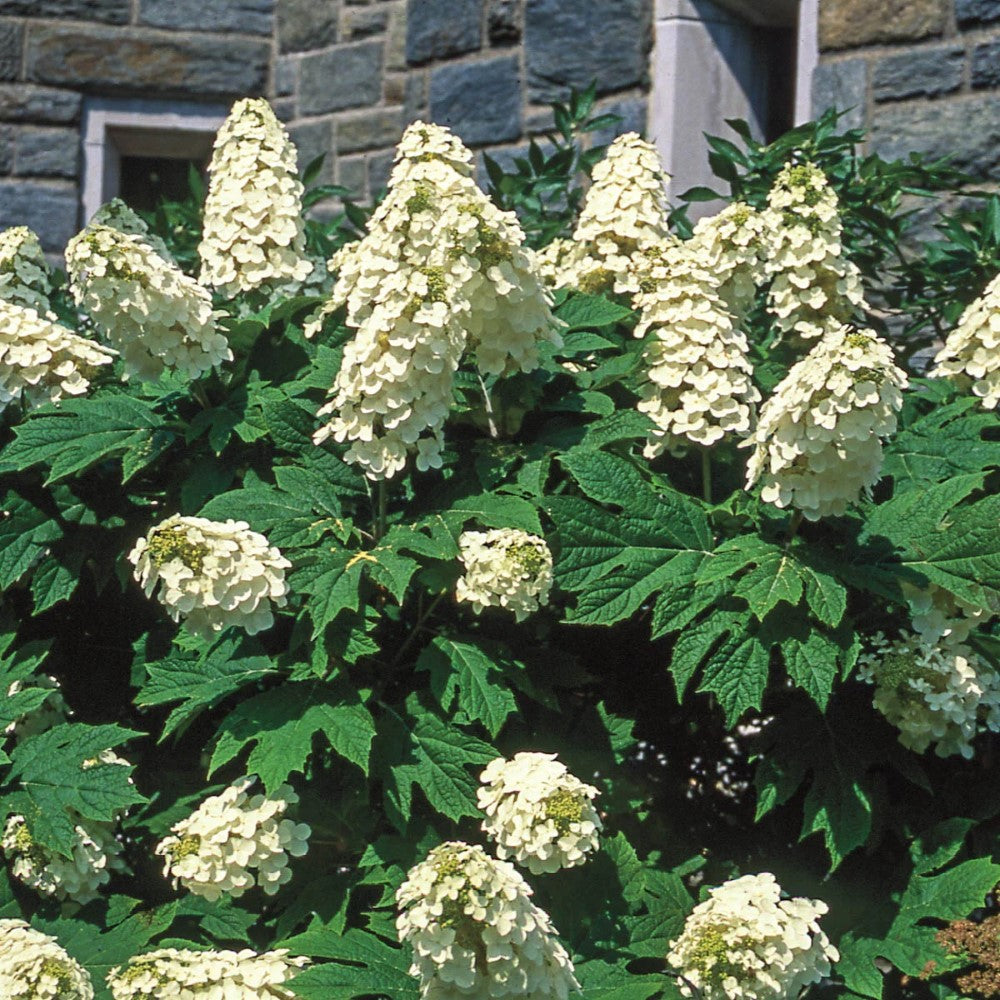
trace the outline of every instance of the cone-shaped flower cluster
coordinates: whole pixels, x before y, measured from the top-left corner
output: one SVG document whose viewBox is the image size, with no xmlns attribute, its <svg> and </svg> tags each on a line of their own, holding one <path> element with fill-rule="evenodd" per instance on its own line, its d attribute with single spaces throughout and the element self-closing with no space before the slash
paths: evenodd
<svg viewBox="0 0 1000 1000">
<path fill-rule="evenodd" d="M 290 957 L 286 948 L 259 954 L 247 949 L 240 951 L 196 951 L 185 949 L 166 948 L 133 957 L 127 965 L 114 968 L 107 977 L 113 1000 L 239 1000 L 293 1000 L 295 995 L 286 985 L 309 960 L 301 957 Z"/>
<path fill-rule="evenodd" d="M 702 1000 L 784 1000 L 798 997 L 804 987 L 827 976 L 839 955 L 817 923 L 819 918 L 828 911 L 825 903 L 804 898 L 781 899 L 781 890 L 772 873 L 761 873 L 731 880 L 709 891 L 709 898 L 698 904 L 687 918 L 682 934 L 670 944 L 667 962 L 680 973 L 679 988 L 684 997 L 698 996 Z"/>
<path fill-rule="evenodd" d="M 89 314 L 110 344 L 123 355 L 125 376 L 155 380 L 170 368 L 194 379 L 233 357 L 225 337 L 217 331 L 210 296 L 206 290 L 152 248 L 144 236 L 128 234 L 107 225 L 89 225 L 69 242 L 65 252 L 71 290 L 77 304 Z"/>
<path fill-rule="evenodd" d="M 82 822 L 75 826 L 75 838 L 70 858 L 63 857 L 35 842 L 23 816 L 13 815 L 7 818 L 0 844 L 11 866 L 13 876 L 41 895 L 61 900 L 69 900 L 82 905 L 99 897 L 99 889 L 109 882 L 112 873 L 126 871 L 121 845 L 116 839 L 113 824 L 92 821 Z"/>
<path fill-rule="evenodd" d="M 156 253 L 166 261 L 172 262 L 173 258 L 164 241 L 158 236 L 150 231 L 145 221 L 120 198 L 114 198 L 99 207 L 89 221 L 90 226 L 104 225 L 127 235 L 138 237 Z"/>
<path fill-rule="evenodd" d="M 759 392 L 753 384 L 746 337 L 735 324 L 727 303 L 719 296 L 719 250 L 694 239 L 686 243 L 665 244 L 646 254 L 648 262 L 640 293 L 633 300 L 642 313 L 634 335 L 649 338 L 644 357 L 645 367 L 637 409 L 648 414 L 658 428 L 644 450 L 648 458 L 667 450 L 679 455 L 691 444 L 710 446 L 728 434 L 747 435 L 753 426 Z"/>
<path fill-rule="evenodd" d="M 913 633 L 905 632 L 892 641 L 879 632 L 874 636 L 870 650 L 859 657 L 859 677 L 875 685 L 874 705 L 899 732 L 899 741 L 909 749 L 921 754 L 933 744 L 935 753 L 941 757 L 958 754 L 967 759 L 973 756 L 972 740 L 982 731 L 1000 732 L 1000 677 L 972 649 L 949 634 L 932 643 Z"/>
<path fill-rule="evenodd" d="M 531 889 L 512 865 L 489 857 L 481 847 L 451 841 L 432 850 L 426 860 L 412 868 L 396 895 L 400 913 L 396 924 L 400 940 L 412 944 L 414 956 L 411 974 L 421 979 L 421 997 L 430 1000 L 488 999 L 501 997 L 564 1000 L 578 987 L 569 955 L 555 937 L 555 931 L 547 914 L 531 902 Z"/>
<path fill-rule="evenodd" d="M 1000 401 L 1000 274 L 991 281 L 982 294 L 964 310 L 955 329 L 949 334 L 942 349 L 935 356 L 935 366 L 929 373 L 931 377 L 944 377 L 952 380 L 964 390 L 970 389 L 980 399 L 984 408 L 995 409 Z"/>
<path fill-rule="evenodd" d="M 202 265 L 200 280 L 230 298 L 266 284 L 304 281 L 314 266 L 305 256 L 305 241 L 302 205 L 303 186 L 297 175 L 297 151 L 266 100 L 250 98 L 237 101 L 217 135 L 209 168 L 210 181 L 204 209 L 204 229 L 199 249 Z"/>
<path fill-rule="evenodd" d="M 196 895 L 215 900 L 224 895 L 239 897 L 258 884 L 267 895 L 273 895 L 292 878 L 288 857 L 301 857 L 307 853 L 310 828 L 283 817 L 289 807 L 298 802 L 298 797 L 288 785 L 282 785 L 270 796 L 247 792 L 256 779 L 250 776 L 239 779 L 221 793 L 207 798 L 193 814 L 172 827 L 172 834 L 156 845 L 156 853 L 165 858 L 164 873 Z"/>
<path fill-rule="evenodd" d="M 851 320 L 856 312 L 865 305 L 859 269 L 846 257 L 842 242 L 842 228 L 836 195 L 822 171 L 810 162 L 796 165 L 789 164 L 780 172 L 770 193 L 764 216 L 765 232 L 769 234 L 766 270 L 772 281 L 768 294 L 768 307 L 780 332 L 793 333 L 804 339 L 815 339 Z"/>
<path fill-rule="evenodd" d="M 261 534 L 251 530 L 246 522 L 231 520 L 216 522 L 203 518 L 174 515 L 153 528 L 138 540 L 129 557 L 135 568 L 134 577 L 143 587 L 148 598 L 160 583 L 158 598 L 175 622 L 183 619 L 189 631 L 208 638 L 225 627 L 235 625 L 253 634 L 271 627 L 273 620 L 272 604 L 280 608 L 286 604 L 287 587 L 284 572 L 292 564 Z"/>
<path fill-rule="evenodd" d="M 454 375 L 467 349 L 482 373 L 496 375 L 537 368 L 539 341 L 558 342 L 548 296 L 514 214 L 499 211 L 473 182 L 472 154 L 445 129 L 419 122 L 408 128 L 399 145 L 387 196 L 370 220 L 367 236 L 338 253 L 329 265 L 339 273 L 330 300 L 305 332 L 314 335 L 325 315 L 346 303 L 348 325 L 358 332 L 345 349 L 343 364 L 320 415 L 331 417 L 313 438 L 318 444 L 329 438 L 350 444 L 345 459 L 360 465 L 371 479 L 387 479 L 399 473 L 415 450 L 417 469 L 440 467 L 444 424 L 451 407 Z"/>
<path fill-rule="evenodd" d="M 23 398 L 30 406 L 59 401 L 65 396 L 83 395 L 90 387 L 90 380 L 100 368 L 113 362 L 115 353 L 94 342 L 78 336 L 43 312 L 0 299 L 0 412 L 17 399 Z"/>
<path fill-rule="evenodd" d="M 520 530 L 507 528 L 484 531 L 465 531 L 459 538 L 460 557 L 466 572 L 457 582 L 456 599 L 460 602 L 471 602 L 476 613 L 489 606 L 502 607 L 514 612 L 516 620 L 520 622 L 546 604 L 552 583 L 553 557 L 544 539 Z"/>
<path fill-rule="evenodd" d="M 738 326 L 753 306 L 758 286 L 763 282 L 765 274 L 765 258 L 768 243 L 765 216 L 743 202 L 732 202 L 716 215 L 698 220 L 689 244 L 698 260 L 714 275 L 716 294 L 725 302 Z"/>
<path fill-rule="evenodd" d="M 793 506 L 811 520 L 842 513 L 879 479 L 883 455 L 882 440 L 894 434 L 907 376 L 894 362 L 891 348 L 873 333 L 840 326 L 826 335 L 802 360 L 795 364 L 761 409 L 757 430 L 746 443 L 755 449 L 748 463 L 747 488 L 762 480 L 762 499 L 781 508 Z"/>
<path fill-rule="evenodd" d="M 8 724 L 3 733 L 4 737 L 12 737 L 18 742 L 46 731 L 56 725 L 66 722 L 69 714 L 69 707 L 61 691 L 57 678 L 47 675 L 36 675 L 25 679 L 13 681 L 8 688 L 7 694 L 8 698 L 25 691 L 36 690 L 41 699 L 34 708 Z"/>
<path fill-rule="evenodd" d="M 554 754 L 522 751 L 509 760 L 498 758 L 491 762 L 479 777 L 483 785 L 478 792 L 478 805 L 487 815 L 482 828 L 496 844 L 500 859 L 511 859 L 530 870 L 532 874 L 549 873 L 583 864 L 598 847 L 602 823 L 592 803 L 599 790 L 573 776 Z"/>
<path fill-rule="evenodd" d="M 574 245 L 557 268 L 556 284 L 591 293 L 612 292 L 630 294 L 637 293 L 645 259 L 641 251 L 669 239 L 665 185 L 667 179 L 655 147 L 641 139 L 637 133 L 625 133 L 612 142 L 604 158 L 593 168 L 593 182 L 586 196 L 573 237 Z"/>
<path fill-rule="evenodd" d="M 0 231 L 0 300 L 33 309 L 40 314 L 46 313 L 52 289 L 48 265 L 36 234 L 26 227 L 21 226 Z"/>
<path fill-rule="evenodd" d="M 92 983 L 88 974 L 58 943 L 56 939 L 31 928 L 26 922 L 18 919 L 0 919 L 0 996 L 7 1000 L 93 1000 L 94 994 Z"/>
</svg>

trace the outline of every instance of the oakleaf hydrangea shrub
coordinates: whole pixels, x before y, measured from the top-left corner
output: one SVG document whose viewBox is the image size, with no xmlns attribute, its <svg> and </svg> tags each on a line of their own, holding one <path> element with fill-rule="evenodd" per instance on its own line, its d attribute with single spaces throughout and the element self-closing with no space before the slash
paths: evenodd
<svg viewBox="0 0 1000 1000">
<path fill-rule="evenodd" d="M 143 219 L 120 201 L 105 205 L 68 245 L 63 275 L 24 226 L 0 234 L 0 998 L 23 1000 L 283 1000 L 556 998 L 797 1000 L 801 995 L 949 1000 L 996 994 L 998 735 L 1000 731 L 1000 433 L 998 429 L 1000 199 L 913 231 L 964 180 L 939 164 L 882 162 L 830 114 L 765 146 L 737 122 L 735 139 L 707 140 L 720 190 L 675 191 L 652 144 L 632 132 L 597 146 L 608 125 L 591 90 L 555 106 L 551 147 L 535 144 L 507 171 L 488 160 L 489 194 L 478 185 L 474 154 L 442 124 L 414 122 L 400 141 L 386 196 L 377 207 L 333 206 L 264 100 L 238 101 L 217 139 L 207 181 Z"/>
</svg>

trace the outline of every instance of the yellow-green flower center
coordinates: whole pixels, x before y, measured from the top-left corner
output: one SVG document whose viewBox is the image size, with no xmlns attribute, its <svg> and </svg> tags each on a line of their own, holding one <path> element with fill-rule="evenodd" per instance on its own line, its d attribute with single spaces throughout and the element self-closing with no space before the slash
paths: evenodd
<svg viewBox="0 0 1000 1000">
<path fill-rule="evenodd" d="M 199 574 L 209 553 L 209 547 L 203 543 L 194 543 L 180 526 L 154 530 L 148 541 L 148 548 L 154 563 L 158 567 L 173 559 L 178 559 L 195 574 Z"/>
<path fill-rule="evenodd" d="M 181 839 L 171 852 L 172 861 L 175 862 L 182 860 L 187 857 L 198 854 L 200 849 L 201 839 L 199 835 L 190 835 Z"/>
<path fill-rule="evenodd" d="M 521 544 L 510 547 L 506 556 L 506 563 L 524 579 L 532 580 L 538 577 L 546 567 L 547 563 L 543 554 L 537 546 L 529 544 Z"/>
<path fill-rule="evenodd" d="M 689 961 L 690 967 L 698 972 L 703 983 L 718 986 L 727 978 L 732 977 L 740 980 L 743 970 L 731 960 L 729 946 L 725 939 L 721 929 L 709 927 L 702 931 L 694 945 Z"/>
<path fill-rule="evenodd" d="M 580 822 L 583 813 L 584 799 L 582 795 L 564 789 L 556 792 L 545 800 L 545 819 L 552 821 L 561 836 L 569 833 L 573 824 Z"/>
</svg>

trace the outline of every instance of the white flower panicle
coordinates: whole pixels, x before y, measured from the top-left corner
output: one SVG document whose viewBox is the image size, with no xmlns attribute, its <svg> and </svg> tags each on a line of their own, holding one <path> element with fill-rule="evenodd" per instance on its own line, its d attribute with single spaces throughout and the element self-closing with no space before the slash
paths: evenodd
<svg viewBox="0 0 1000 1000">
<path fill-rule="evenodd" d="M 412 945 L 414 958 L 410 973 L 420 979 L 421 997 L 430 1000 L 487 1000 L 504 997 L 563 1000 L 579 988 L 569 956 L 557 939 L 549 916 L 531 902 L 531 889 L 510 863 L 491 858 L 481 847 L 451 841 L 432 850 L 426 860 L 412 868 L 396 895 L 400 913 L 396 922 L 399 939 Z"/>
<path fill-rule="evenodd" d="M 859 657 L 859 678 L 875 685 L 873 704 L 899 732 L 899 741 L 913 752 L 924 753 L 933 743 L 935 752 L 940 758 L 957 754 L 967 759 L 974 755 L 972 742 L 979 732 L 1000 732 L 1000 676 L 964 643 L 948 634 L 932 643 L 913 632 L 903 632 L 893 641 L 878 632 L 872 639 L 870 650 Z"/>
<path fill-rule="evenodd" d="M 768 295 L 768 307 L 780 332 L 793 333 L 806 340 L 815 339 L 851 320 L 865 305 L 860 273 L 844 252 L 837 196 L 822 171 L 812 163 L 793 164 L 789 163 L 779 174 L 769 195 L 767 208 L 763 214 L 765 232 L 770 236 L 765 270 L 772 280 Z"/>
<path fill-rule="evenodd" d="M 518 529 L 491 529 L 487 531 L 464 531 L 459 538 L 460 556 L 465 572 L 456 585 L 456 599 L 460 602 L 470 602 L 477 614 L 487 607 L 501 607 L 514 612 L 517 622 L 522 621 L 547 603 L 552 581 L 553 560 L 551 552 L 543 539 Z"/>
<path fill-rule="evenodd" d="M 883 456 L 882 441 L 895 433 L 903 390 L 908 384 L 907 376 L 895 363 L 891 348 L 873 332 L 840 327 L 827 334 L 802 360 L 795 364 L 762 407 L 756 431 L 746 443 L 755 449 L 748 462 L 747 489 L 762 480 L 762 499 L 781 508 L 793 506 L 811 520 L 841 513 L 879 480 Z"/>
<path fill-rule="evenodd" d="M 817 922 L 829 910 L 824 902 L 800 897 L 781 900 L 781 890 L 772 873 L 762 873 L 733 879 L 709 891 L 709 898 L 698 904 L 687 918 L 682 934 L 670 944 L 667 962 L 680 973 L 679 988 L 683 996 L 715 1000 L 794 1000 L 806 986 L 830 974 L 832 964 L 840 957 Z"/>
<path fill-rule="evenodd" d="M 370 220 L 367 236 L 339 252 L 330 263 L 339 273 L 330 299 L 305 329 L 313 336 L 326 314 L 346 304 L 348 325 L 358 332 L 345 349 L 342 366 L 320 415 L 331 418 L 313 437 L 318 445 L 329 438 L 350 444 L 345 459 L 361 466 L 370 479 L 388 479 L 401 472 L 414 451 L 418 470 L 440 467 L 444 425 L 452 404 L 454 374 L 467 350 L 483 374 L 499 375 L 537 368 L 541 341 L 558 342 L 550 299 L 514 214 L 498 211 L 472 180 L 472 155 L 448 130 L 419 122 L 409 127 L 399 146 L 387 196 Z"/>
<path fill-rule="evenodd" d="M 237 898 L 258 884 L 267 895 L 273 895 L 292 878 L 288 857 L 301 857 L 307 853 L 310 828 L 284 817 L 288 808 L 298 802 L 298 797 L 288 784 L 280 786 L 273 795 L 250 794 L 249 789 L 256 779 L 249 775 L 236 781 L 221 793 L 207 798 L 192 815 L 171 827 L 172 834 L 156 845 L 156 853 L 165 859 L 164 874 L 193 893 L 213 901 L 225 895 Z"/>
<path fill-rule="evenodd" d="M 189 631 L 208 638 L 225 627 L 236 625 L 251 634 L 270 628 L 274 621 L 272 606 L 282 607 L 288 602 L 285 570 L 292 565 L 263 535 L 250 529 L 248 522 L 231 520 L 219 522 L 200 517 L 174 515 L 150 529 L 147 535 L 139 539 L 128 557 L 135 567 L 134 577 L 143 587 L 148 598 L 160 584 L 158 598 L 174 621 L 183 620 Z"/>
<path fill-rule="evenodd" d="M 67 721 L 70 712 L 68 704 L 62 694 L 58 680 L 51 675 L 34 675 L 26 679 L 13 681 L 6 692 L 9 698 L 21 692 L 36 689 L 42 695 L 42 699 L 35 708 L 27 712 L 8 724 L 4 731 L 4 737 L 13 737 L 17 743 Z"/>
<path fill-rule="evenodd" d="M 566 259 L 556 283 L 591 293 L 612 292 L 630 294 L 637 292 L 644 259 L 641 252 L 670 238 L 667 220 L 668 209 L 665 187 L 667 177 L 655 147 L 641 139 L 637 133 L 627 133 L 615 138 L 604 157 L 593 169 L 591 186 L 586 195 L 573 237 L 575 247 Z"/>
<path fill-rule="evenodd" d="M 145 221 L 120 198 L 114 198 L 100 206 L 88 222 L 89 226 L 104 225 L 128 235 L 137 237 L 151 248 L 154 252 L 167 261 L 172 262 L 173 257 L 165 243 L 160 237 L 150 231 Z"/>
<path fill-rule="evenodd" d="M 1000 401 L 1000 274 L 987 285 L 983 293 L 964 310 L 955 329 L 948 335 L 942 348 L 935 357 L 935 367 L 929 372 L 930 377 L 948 378 L 965 390 L 970 389 L 986 409 L 995 409 Z"/>
<path fill-rule="evenodd" d="M 497 845 L 499 856 L 527 867 L 533 874 L 548 873 L 584 864 L 599 845 L 599 832 L 603 825 L 591 801 L 599 794 L 597 789 L 573 776 L 554 754 L 522 751 L 511 759 L 497 758 L 489 764 L 479 777 L 483 785 L 478 792 L 478 804 L 487 816 L 482 828 Z"/>
<path fill-rule="evenodd" d="M 172 368 L 190 378 L 197 378 L 233 356 L 226 339 L 216 328 L 216 317 L 208 291 L 153 249 L 144 236 L 127 234 L 110 226 L 98 224 L 89 226 L 71 240 L 65 251 L 73 298 L 90 315 L 108 342 L 123 355 L 125 377 L 156 379 Z"/>
<path fill-rule="evenodd" d="M 56 939 L 30 927 L 25 921 L 17 919 L 0 919 L 0 996 L 7 1000 L 94 1000 L 94 991 L 89 975 L 58 943 Z"/>
<path fill-rule="evenodd" d="M 749 360 L 747 339 L 735 324 L 726 302 L 719 296 L 718 253 L 707 249 L 704 244 L 693 240 L 683 244 L 666 244 L 647 252 L 646 272 L 633 304 L 642 311 L 634 336 L 648 339 L 638 409 L 648 414 L 657 428 L 643 452 L 650 459 L 669 449 L 673 454 L 682 454 L 690 445 L 710 446 L 728 435 L 746 436 L 752 429 L 760 395 L 752 381 L 753 368 Z"/>
<path fill-rule="evenodd" d="M 113 362 L 115 352 L 75 334 L 48 314 L 0 298 L 0 412 L 13 402 L 21 398 L 29 406 L 58 402 L 65 396 L 77 396 L 86 393 L 93 378 L 100 368 Z"/>
<path fill-rule="evenodd" d="M 266 284 L 304 281 L 314 268 L 305 255 L 305 235 L 302 207 L 303 186 L 297 174 L 297 152 L 286 131 L 265 99 L 248 98 L 236 102 L 217 136 L 209 168 L 210 180 L 204 210 L 204 228 L 199 250 L 202 266 L 200 280 L 230 298 Z"/>
<path fill-rule="evenodd" d="M 703 218 L 696 224 L 689 246 L 696 251 L 695 256 L 714 276 L 716 293 L 726 304 L 737 323 L 741 322 L 753 306 L 758 286 L 763 283 L 768 234 L 764 215 L 745 203 L 736 201 L 728 205 L 715 216 Z"/>
<path fill-rule="evenodd" d="M 909 606 L 911 628 L 924 642 L 933 645 L 945 637 L 954 642 L 962 643 L 966 641 L 974 628 L 987 624 L 1000 612 L 1000 606 L 983 607 L 969 603 L 937 585 L 931 584 L 919 588 L 905 581 L 901 581 L 900 585 Z"/>
<path fill-rule="evenodd" d="M 36 234 L 27 227 L 19 226 L 0 231 L 0 299 L 9 302 L 32 309 L 43 315 L 47 312 L 52 289 L 48 265 Z"/>
<path fill-rule="evenodd" d="M 82 905 L 99 897 L 99 890 L 109 882 L 112 873 L 127 871 L 122 854 L 122 846 L 116 838 L 113 824 L 93 821 L 79 822 L 74 829 L 74 841 L 71 855 L 68 859 L 35 842 L 23 815 L 8 816 L 0 844 L 10 864 L 13 876 L 40 895 L 73 902 Z"/>
<path fill-rule="evenodd" d="M 294 1000 L 295 994 L 286 986 L 309 961 L 306 957 L 290 957 L 286 948 L 259 954 L 249 949 L 238 951 L 197 951 L 185 949 L 164 948 L 133 957 L 126 965 L 112 969 L 107 979 L 113 1000 L 224 1000 L 258 1000 L 265 997 L 275 1000 Z"/>
</svg>

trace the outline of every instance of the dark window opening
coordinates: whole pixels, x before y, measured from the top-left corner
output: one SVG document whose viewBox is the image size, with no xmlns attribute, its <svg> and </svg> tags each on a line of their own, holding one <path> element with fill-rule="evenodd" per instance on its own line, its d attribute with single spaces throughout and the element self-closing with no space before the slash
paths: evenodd
<svg viewBox="0 0 1000 1000">
<path fill-rule="evenodd" d="M 119 196 L 132 208 L 141 211 L 152 211 L 161 200 L 183 201 L 189 193 L 189 172 L 192 167 L 204 174 L 205 163 L 193 159 L 146 156 L 134 156 L 122 155 L 120 162 Z"/>
</svg>

